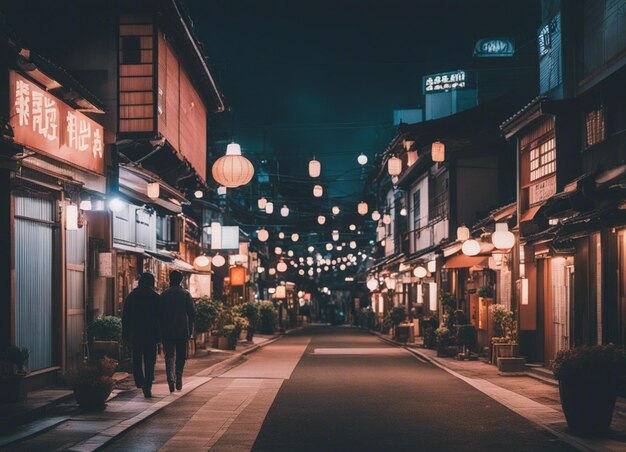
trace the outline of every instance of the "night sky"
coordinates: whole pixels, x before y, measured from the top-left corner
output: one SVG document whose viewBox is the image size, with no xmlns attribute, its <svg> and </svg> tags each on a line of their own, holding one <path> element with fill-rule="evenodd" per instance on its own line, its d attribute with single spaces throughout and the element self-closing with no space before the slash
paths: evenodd
<svg viewBox="0 0 626 452">
<path fill-rule="evenodd" d="M 198 1 L 188 0 L 187 4 L 198 36 L 202 42 L 215 78 L 232 112 L 222 114 L 218 127 L 223 135 L 236 139 L 254 162 L 264 150 L 278 156 L 282 177 L 305 176 L 308 160 L 315 154 L 321 162 L 324 182 L 332 182 L 332 196 L 358 200 L 363 189 L 363 172 L 355 160 L 360 152 L 365 152 L 372 162 L 375 153 L 381 153 L 394 135 L 393 110 L 415 108 L 421 104 L 421 77 L 425 74 L 462 68 L 471 69 L 477 64 L 471 53 L 478 38 L 514 37 L 518 48 L 536 53 L 535 33 L 539 24 L 540 9 L 537 1 L 485 0 L 478 1 L 452 0 L 446 2 L 425 0 L 330 0 L 300 1 L 218 0 Z"/>
</svg>

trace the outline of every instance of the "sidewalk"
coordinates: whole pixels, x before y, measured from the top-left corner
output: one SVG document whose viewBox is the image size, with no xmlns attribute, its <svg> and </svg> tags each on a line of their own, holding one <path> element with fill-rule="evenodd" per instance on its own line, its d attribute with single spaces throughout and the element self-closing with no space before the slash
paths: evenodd
<svg viewBox="0 0 626 452">
<path fill-rule="evenodd" d="M 81 451 L 95 450 L 109 441 L 210 380 L 212 376 L 223 372 L 239 363 L 244 356 L 276 340 L 281 336 L 277 335 L 255 335 L 253 342 L 240 341 L 236 351 L 215 350 L 198 350 L 195 357 L 187 360 L 183 390 L 170 394 L 166 382 L 164 360 L 161 356 L 157 361 L 152 399 L 145 399 L 141 390 L 135 388 L 132 376 L 122 375 L 123 379 L 118 382 L 107 403 L 106 410 L 99 412 L 84 412 L 76 404 L 71 390 L 49 392 L 41 394 L 37 391 L 29 395 L 29 400 L 22 403 L 22 411 L 34 406 L 41 411 L 40 403 L 33 403 L 47 398 L 49 406 L 39 413 L 39 418 L 16 427 L 5 429 L 0 436 L 0 450 L 54 450 L 59 449 Z"/>
<path fill-rule="evenodd" d="M 584 438 L 573 435 L 568 430 L 564 415 L 561 408 L 558 386 L 558 382 L 551 377 L 551 373 L 545 372 L 539 377 L 528 372 L 524 375 L 505 376 L 499 374 L 497 367 L 484 361 L 466 361 L 437 357 L 436 351 L 424 348 L 419 344 L 402 344 L 392 340 L 390 336 L 372 332 L 383 340 L 405 348 L 419 358 L 430 362 L 469 384 L 518 414 L 539 425 L 576 448 L 585 451 L 626 451 L 626 399 L 618 398 L 611 427 L 611 434 L 606 438 Z"/>
</svg>

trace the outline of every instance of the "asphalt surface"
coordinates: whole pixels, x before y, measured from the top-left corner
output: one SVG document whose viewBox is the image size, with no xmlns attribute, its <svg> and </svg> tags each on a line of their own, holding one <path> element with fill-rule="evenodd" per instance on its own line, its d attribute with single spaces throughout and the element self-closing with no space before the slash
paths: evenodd
<svg viewBox="0 0 626 452">
<path fill-rule="evenodd" d="M 534 451 L 571 450 L 570 446 L 455 377 L 401 349 L 390 345 L 367 333 L 348 327 L 311 327 L 286 337 L 249 357 L 250 372 L 272 364 L 266 360 L 271 347 L 302 343 L 302 338 L 311 338 L 289 377 L 283 380 L 276 395 L 270 398 L 256 429 L 258 433 L 246 430 L 246 424 L 233 425 L 231 435 L 235 439 L 238 431 L 252 437 L 249 443 L 254 451 L 440 451 Z M 173 438 L 205 403 L 225 388 L 233 378 L 217 378 L 182 398 L 110 444 L 106 450 L 156 450 L 163 446 Z M 214 450 L 248 450 L 231 438 L 232 443 L 215 443 Z M 261 375 L 233 375 L 240 380 L 271 378 Z"/>
</svg>

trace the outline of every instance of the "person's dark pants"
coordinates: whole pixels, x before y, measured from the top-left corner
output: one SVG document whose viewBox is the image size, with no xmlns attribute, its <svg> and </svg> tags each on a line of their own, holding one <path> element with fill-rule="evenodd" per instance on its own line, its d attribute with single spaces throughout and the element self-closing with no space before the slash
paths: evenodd
<svg viewBox="0 0 626 452">
<path fill-rule="evenodd" d="M 151 390 L 153 379 L 154 381 L 154 372 L 156 360 L 156 344 L 138 344 L 133 346 L 132 352 L 133 370 L 133 375 L 136 386 L 146 390 Z"/>
<path fill-rule="evenodd" d="M 164 341 L 165 358 L 167 381 L 171 384 L 175 384 L 178 379 L 182 378 L 184 368 L 187 357 L 187 340 L 179 340 L 175 341 Z"/>
</svg>

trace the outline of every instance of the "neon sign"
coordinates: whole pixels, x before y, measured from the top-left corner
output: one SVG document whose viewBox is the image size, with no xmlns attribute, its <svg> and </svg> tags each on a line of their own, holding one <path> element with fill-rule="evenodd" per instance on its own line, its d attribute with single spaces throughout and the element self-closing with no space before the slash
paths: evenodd
<svg viewBox="0 0 626 452">
<path fill-rule="evenodd" d="M 463 69 L 455 71 L 429 75 L 423 77 L 423 87 L 425 95 L 426 94 L 466 88 L 466 73 Z"/>
</svg>

